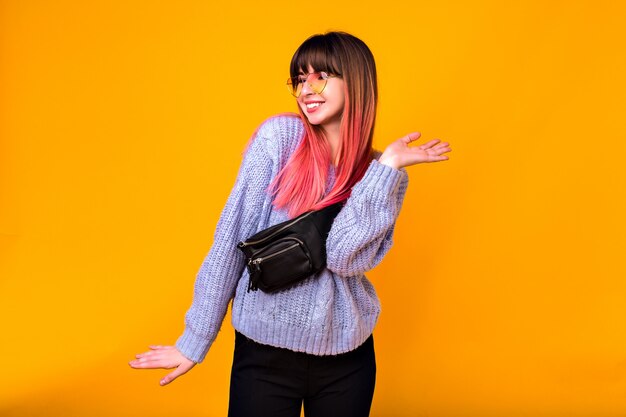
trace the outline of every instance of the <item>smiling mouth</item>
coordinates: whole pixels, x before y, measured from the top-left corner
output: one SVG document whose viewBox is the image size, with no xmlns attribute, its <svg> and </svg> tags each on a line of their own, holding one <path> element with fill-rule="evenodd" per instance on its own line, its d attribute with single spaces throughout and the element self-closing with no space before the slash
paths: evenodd
<svg viewBox="0 0 626 417">
<path fill-rule="evenodd" d="M 322 105 L 324 103 L 320 102 L 316 102 L 312 103 L 306 104 L 307 109 L 311 109 L 316 108 Z"/>
</svg>

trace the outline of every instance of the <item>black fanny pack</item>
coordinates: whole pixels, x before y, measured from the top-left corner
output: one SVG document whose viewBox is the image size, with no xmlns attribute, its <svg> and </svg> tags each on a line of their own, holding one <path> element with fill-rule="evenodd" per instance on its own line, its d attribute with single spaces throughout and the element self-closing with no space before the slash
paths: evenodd
<svg viewBox="0 0 626 417">
<path fill-rule="evenodd" d="M 322 270 L 326 265 L 326 239 L 334 219 L 343 206 L 343 202 L 339 202 L 317 211 L 310 211 L 302 214 L 297 217 L 275 225 L 256 233 L 243 242 L 239 242 L 237 246 L 245 255 L 250 278 L 248 291 L 260 289 L 269 293 L 288 288 Z"/>
</svg>

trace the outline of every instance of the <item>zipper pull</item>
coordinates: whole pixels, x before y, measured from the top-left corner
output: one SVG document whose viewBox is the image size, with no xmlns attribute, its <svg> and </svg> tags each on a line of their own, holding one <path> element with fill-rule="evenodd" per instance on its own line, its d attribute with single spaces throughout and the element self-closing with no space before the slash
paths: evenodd
<svg viewBox="0 0 626 417">
<path fill-rule="evenodd" d="M 262 262 L 262 258 L 255 258 L 257 259 L 252 259 L 248 262 L 249 278 L 248 292 L 252 290 L 252 291 L 256 291 L 258 288 L 256 284 L 258 280 L 258 276 L 260 275 L 261 271 L 260 263 Z"/>
<path fill-rule="evenodd" d="M 253 269 L 253 273 L 256 275 L 261 273 L 261 267 L 260 265 L 263 259 L 263 258 L 260 257 L 253 260 L 252 259 Z"/>
</svg>

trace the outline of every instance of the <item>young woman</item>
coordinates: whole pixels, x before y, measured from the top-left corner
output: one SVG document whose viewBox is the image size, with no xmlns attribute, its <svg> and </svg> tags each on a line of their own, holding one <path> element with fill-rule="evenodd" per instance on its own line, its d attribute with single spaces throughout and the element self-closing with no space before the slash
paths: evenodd
<svg viewBox="0 0 626 417">
<path fill-rule="evenodd" d="M 217 225 L 212 246 L 197 275 L 193 302 L 186 315 L 184 332 L 173 346 L 150 346 L 150 351 L 136 355 L 130 365 L 135 368 L 176 368 L 160 381 L 165 386 L 203 360 L 221 327 L 228 305 L 232 299 L 232 322 L 236 334 L 230 393 L 229 416 L 299 416 L 303 403 L 306 417 L 368 416 L 374 391 L 376 369 L 372 333 L 380 311 L 380 304 L 373 287 L 364 274 L 378 264 L 391 247 L 394 227 L 408 185 L 408 177 L 404 167 L 420 163 L 448 160 L 449 145 L 436 139 L 419 146 L 408 146 L 421 135 L 411 133 L 389 145 L 382 154 L 372 149 L 378 92 L 374 59 L 368 47 L 357 38 L 342 31 L 311 36 L 300 46 L 292 58 L 288 86 L 297 102 L 299 113 L 275 116 L 262 123 L 248 144 L 238 177 Z M 343 200 L 344 205 L 335 219 L 327 239 L 327 268 L 291 288 L 275 293 L 248 291 L 249 275 L 237 243 L 261 230 L 310 210 L 316 210 Z"/>
</svg>

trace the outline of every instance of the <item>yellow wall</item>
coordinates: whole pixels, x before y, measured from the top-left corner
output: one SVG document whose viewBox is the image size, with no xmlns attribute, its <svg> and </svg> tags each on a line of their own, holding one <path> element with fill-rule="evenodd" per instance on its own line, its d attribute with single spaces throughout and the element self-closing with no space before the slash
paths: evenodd
<svg viewBox="0 0 626 417">
<path fill-rule="evenodd" d="M 626 5 L 620 1 L 408 2 L 401 6 L 375 1 L 237 3 L 202 1 L 4 1 L 0 2 L 0 301 L 1 339 L 0 416 L 225 416 L 233 332 L 228 320 L 205 362 L 167 387 L 157 385 L 165 371 L 138 371 L 126 363 L 152 343 L 172 344 L 183 329 L 183 316 L 190 303 L 195 275 L 211 243 L 215 223 L 236 176 L 242 148 L 257 125 L 269 115 L 297 109 L 283 86 L 292 52 L 309 35 L 331 29 L 347 30 L 366 40 L 377 58 L 381 95 L 376 143 L 379 148 L 412 130 L 453 143 L 450 161 L 409 168 L 411 182 L 397 228 L 394 248 L 380 266 L 369 274 L 382 298 L 383 312 L 375 333 L 379 372 L 372 416 L 626 416 L 626 379 L 625 142 Z"/>
</svg>

